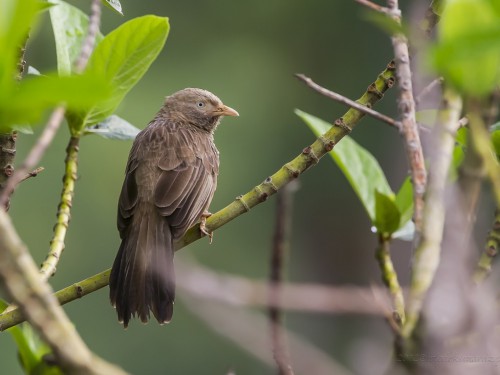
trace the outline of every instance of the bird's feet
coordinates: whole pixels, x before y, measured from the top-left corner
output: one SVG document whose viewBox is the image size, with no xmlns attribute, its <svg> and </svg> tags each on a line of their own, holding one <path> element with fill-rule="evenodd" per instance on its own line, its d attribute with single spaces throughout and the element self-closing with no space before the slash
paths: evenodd
<svg viewBox="0 0 500 375">
<path fill-rule="evenodd" d="M 206 211 L 201 215 L 200 226 L 200 232 L 204 235 L 208 236 L 209 238 L 209 243 L 211 244 L 213 240 L 213 232 L 209 232 L 207 228 L 206 227 L 206 219 L 212 215 L 212 213 Z"/>
</svg>

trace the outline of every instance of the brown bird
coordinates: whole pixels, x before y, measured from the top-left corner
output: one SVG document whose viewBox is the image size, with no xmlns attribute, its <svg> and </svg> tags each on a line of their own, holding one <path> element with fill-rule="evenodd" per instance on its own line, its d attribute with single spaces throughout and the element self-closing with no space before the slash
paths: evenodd
<svg viewBox="0 0 500 375">
<path fill-rule="evenodd" d="M 213 141 L 213 134 L 222 116 L 238 116 L 238 112 L 224 105 L 218 97 L 204 89 L 186 88 L 166 98 L 164 105 L 147 127 L 137 135 L 130 152 L 118 206 L 118 229 L 122 241 L 110 274 L 110 301 L 117 311 L 119 320 L 126 328 L 132 316 L 137 316 L 144 322 L 148 322 L 151 311 L 160 324 L 169 322 L 172 317 L 175 294 L 174 255 L 174 242 L 183 236 L 188 228 L 204 216 L 215 192 L 219 167 L 219 153 Z"/>
</svg>

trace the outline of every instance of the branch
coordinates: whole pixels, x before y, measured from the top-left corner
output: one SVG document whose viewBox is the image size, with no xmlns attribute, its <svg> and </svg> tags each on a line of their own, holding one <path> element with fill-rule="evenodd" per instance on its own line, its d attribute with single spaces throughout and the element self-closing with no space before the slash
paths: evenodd
<svg viewBox="0 0 500 375">
<path fill-rule="evenodd" d="M 431 156 L 429 184 L 426 195 L 426 203 L 423 217 L 421 237 L 414 256 L 414 262 L 411 279 L 410 296 L 407 313 L 407 319 L 402 332 L 404 338 L 411 338 L 420 316 L 424 299 L 432 282 L 440 260 L 441 243 L 443 234 L 445 206 L 444 204 L 445 190 L 455 142 L 455 134 L 458 129 L 460 116 L 462 108 L 462 102 L 460 96 L 450 89 L 445 87 L 442 107 L 438 116 L 438 123 L 435 127 L 434 142 L 432 149 L 436 152 Z"/>
<path fill-rule="evenodd" d="M 57 265 L 65 246 L 65 239 L 70 221 L 71 210 L 75 184 L 77 177 L 79 143 L 80 137 L 71 137 L 66 150 L 65 169 L 65 173 L 63 179 L 63 187 L 57 214 L 57 220 L 54 229 L 54 234 L 50 244 L 49 252 L 40 269 L 43 278 L 47 279 L 55 273 Z"/>
<path fill-rule="evenodd" d="M 51 347 L 57 359 L 58 363 L 67 373 L 76 374 L 125 374 L 123 371 L 105 362 L 91 353 L 78 334 L 53 295 L 49 285 L 42 280 L 35 264 L 26 247 L 17 234 L 6 212 L 0 209 L 0 263 L 0 282 L 12 300 L 18 305 L 21 312 Z"/>
<path fill-rule="evenodd" d="M 425 87 L 420 92 L 415 99 L 415 106 L 418 106 L 419 103 L 438 86 L 443 85 L 441 84 L 445 81 L 442 77 L 438 77 L 432 81 Z"/>
<path fill-rule="evenodd" d="M 390 10 L 390 9 L 387 8 L 374 3 L 368 0 L 353 0 L 356 2 L 367 7 L 368 8 L 384 14 L 389 14 Z"/>
<path fill-rule="evenodd" d="M 278 368 L 278 375 L 293 375 L 294 373 L 290 361 L 286 340 L 286 331 L 282 326 L 283 314 L 279 307 L 273 306 L 274 303 L 280 303 L 283 278 L 284 260 L 287 251 L 291 217 L 292 195 L 297 186 L 291 183 L 278 193 L 276 210 L 275 229 L 270 264 L 270 273 L 269 282 L 270 288 L 268 313 L 270 324 L 273 356 Z"/>
<path fill-rule="evenodd" d="M 39 174 L 45 170 L 45 168 L 43 167 L 40 167 L 36 168 L 32 171 L 26 174 L 24 177 L 20 182 L 23 182 L 31 178 L 37 177 L 38 175 Z"/>
<path fill-rule="evenodd" d="M 198 299 L 202 298 L 219 303 L 242 307 L 256 307 L 265 308 L 274 307 L 291 311 L 327 314 L 358 314 L 391 317 L 391 304 L 385 288 L 371 288 L 351 286 L 333 287 L 320 284 L 302 284 L 288 283 L 281 285 L 279 301 L 268 299 L 274 292 L 267 281 L 252 280 L 242 277 L 219 273 L 202 266 L 177 258 L 176 264 L 178 288 Z M 74 301 L 94 292 L 108 285 L 110 269 L 64 288 L 54 294 L 61 305 Z M 0 315 L 0 332 L 25 321 L 23 315 L 18 307 Z"/>
<path fill-rule="evenodd" d="M 406 36 L 400 32 L 391 37 L 394 50 L 396 65 L 396 72 L 397 80 L 400 91 L 398 105 L 401 117 L 402 131 L 405 141 L 407 156 L 409 161 L 413 186 L 414 200 L 414 220 L 417 233 L 421 232 L 422 226 L 422 219 L 424 204 L 423 196 L 425 191 L 427 177 L 424 160 L 423 152 L 415 116 L 415 102 L 413 97 L 412 84 L 412 74 L 410 64 L 409 51 Z M 391 11 L 391 17 L 400 24 L 400 13 L 397 0 L 388 0 L 388 6 Z"/>
<path fill-rule="evenodd" d="M 379 247 L 377 248 L 376 255 L 382 274 L 382 278 L 389 290 L 391 295 L 394 308 L 394 312 L 392 317 L 395 324 L 391 324 L 392 327 L 395 327 L 399 330 L 405 321 L 405 305 L 403 291 L 399 282 L 390 254 L 390 240 L 381 234 L 379 236 Z"/>
<path fill-rule="evenodd" d="M 63 187 L 57 214 L 57 220 L 54 229 L 54 234 L 50 244 L 49 252 L 40 269 L 44 279 L 48 279 L 56 272 L 56 268 L 65 246 L 65 240 L 71 217 L 71 212 L 72 202 L 77 175 L 78 165 L 78 156 L 80 135 L 70 137 L 66 151 L 65 166 L 65 173 L 63 177 Z M 93 0 L 91 6 L 91 14 L 89 18 L 89 23 L 87 35 L 82 45 L 80 54 L 74 65 L 74 69 L 76 73 L 82 72 L 85 68 L 88 62 L 90 56 L 94 48 L 96 39 L 99 29 L 101 14 L 101 0 Z"/>
<path fill-rule="evenodd" d="M 306 147 L 301 154 L 281 168 L 262 183 L 243 195 L 239 196 L 231 203 L 224 208 L 210 216 L 206 221 L 206 228 L 209 233 L 214 231 L 259 204 L 267 200 L 269 196 L 274 194 L 287 184 L 295 179 L 312 166 L 319 162 L 320 158 L 333 149 L 334 145 L 338 142 L 364 117 L 364 113 L 351 108 L 340 118 L 336 120 L 334 126 L 310 146 Z M 365 105 L 372 105 L 381 99 L 383 95 L 394 84 L 394 65 L 391 61 L 383 72 L 378 76 L 376 81 L 369 86 L 367 90 L 358 101 Z M 195 224 L 175 245 L 176 251 L 205 236 L 199 229 L 199 224 Z M 95 276 L 105 281 L 107 286 L 110 270 L 108 269 Z M 0 331 L 2 322 L 0 318 Z"/>
<path fill-rule="evenodd" d="M 5 190 L 7 183 L 8 179 L 13 175 L 14 171 L 14 161 L 16 153 L 16 147 L 17 133 L 16 131 L 6 134 L 0 134 L 0 194 Z M 0 202 L 0 209 L 3 208 L 8 211 L 10 205 L 10 201 L 7 196 L 7 198 L 4 202 Z"/>
<path fill-rule="evenodd" d="M 310 78 L 302 74 L 294 74 L 298 79 L 302 81 L 308 86 L 322 95 L 355 109 L 376 119 L 386 123 L 400 130 L 400 124 L 392 118 L 374 110 L 367 106 L 361 104 L 348 98 L 324 88 L 316 83 Z"/>
<path fill-rule="evenodd" d="M 487 276 L 491 273 L 491 266 L 494 259 L 498 252 L 500 244 L 500 210 L 498 209 L 496 210 L 495 219 L 492 228 L 488 235 L 488 238 L 486 243 L 482 254 L 478 262 L 474 275 L 474 280 L 476 283 L 480 283 L 485 280 Z"/>
</svg>

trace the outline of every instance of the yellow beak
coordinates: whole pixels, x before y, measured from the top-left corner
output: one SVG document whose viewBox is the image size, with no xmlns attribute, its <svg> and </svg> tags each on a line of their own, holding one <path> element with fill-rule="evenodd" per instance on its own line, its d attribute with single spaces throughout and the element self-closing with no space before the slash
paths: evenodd
<svg viewBox="0 0 500 375">
<path fill-rule="evenodd" d="M 216 111 L 216 114 L 222 116 L 239 116 L 239 113 L 235 110 L 225 105 L 222 105 L 218 107 Z"/>
</svg>

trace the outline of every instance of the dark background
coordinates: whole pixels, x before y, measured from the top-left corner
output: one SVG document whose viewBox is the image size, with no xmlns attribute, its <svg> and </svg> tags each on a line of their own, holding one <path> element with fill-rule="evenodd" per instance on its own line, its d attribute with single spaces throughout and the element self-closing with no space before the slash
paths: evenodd
<svg viewBox="0 0 500 375">
<path fill-rule="evenodd" d="M 216 142 L 221 154 L 221 171 L 218 188 L 210 211 L 215 212 L 262 181 L 314 141 L 314 136 L 293 112 L 295 107 L 332 122 L 347 109 L 318 95 L 293 77 L 293 73 L 304 73 L 323 85 L 354 99 L 358 98 L 392 58 L 392 47 L 389 37 L 364 19 L 362 8 L 348 1 L 312 1 L 304 2 L 285 0 L 240 2 L 225 0 L 214 2 L 188 0 L 123 2 L 125 18 L 103 9 L 102 32 L 107 33 L 126 20 L 148 13 L 170 17 L 171 30 L 164 50 L 140 83 L 128 95 L 117 113 L 140 128 L 145 126 L 162 104 L 164 96 L 185 87 L 201 87 L 214 92 L 228 105 L 240 111 L 240 118 L 226 118 L 217 131 Z M 232 367 L 237 374 L 274 374 L 275 370 L 220 336 L 190 313 L 178 298 L 172 324 L 160 327 L 154 321 L 145 326 L 135 320 L 126 331 L 119 324 L 109 303 L 107 288 L 64 307 L 80 334 L 97 354 L 136 374 L 224 374 Z M 300 189 L 294 196 L 293 228 L 287 275 L 289 281 L 323 283 L 333 285 L 370 285 L 379 283 L 380 275 L 374 257 L 376 239 L 364 210 L 346 180 L 328 156 L 300 178 Z M 89 135 L 81 141 L 79 176 L 65 250 L 52 284 L 56 290 L 110 267 L 120 242 L 115 224 L 117 199 L 131 142 L 112 141 Z M 289 313 L 286 320 L 287 327 L 309 340 L 355 373 L 379 373 L 371 357 L 384 364 L 390 358 L 392 335 L 383 319 L 370 317 Z M 212 246 L 204 239 L 181 251 L 213 269 L 257 279 L 266 279 L 269 273 L 269 257 L 273 228 L 275 201 L 275 197 L 217 231 Z M 46 169 L 40 176 L 22 184 L 13 197 L 11 212 L 18 230 L 37 262 L 41 262 L 47 253 L 61 188 L 64 154 L 69 132 L 64 126 L 41 163 Z M 396 130 L 366 117 L 351 136 L 374 154 L 387 174 L 391 186 L 396 192 L 408 171 L 401 140 Z M 29 64 L 44 72 L 55 70 L 54 44 L 48 14 L 43 17 L 39 32 L 30 41 L 27 58 Z M 0 362 L 6 374 L 21 373 L 10 336 L 3 334 L 0 338 Z M 403 284 L 408 282 L 410 244 L 396 241 L 393 252 Z M 395 90 L 388 93 L 377 109 L 393 117 L 396 113 Z M 18 164 L 36 137 L 21 135 L 18 144 Z M 88 12 L 88 2 L 70 2 Z"/>
</svg>

